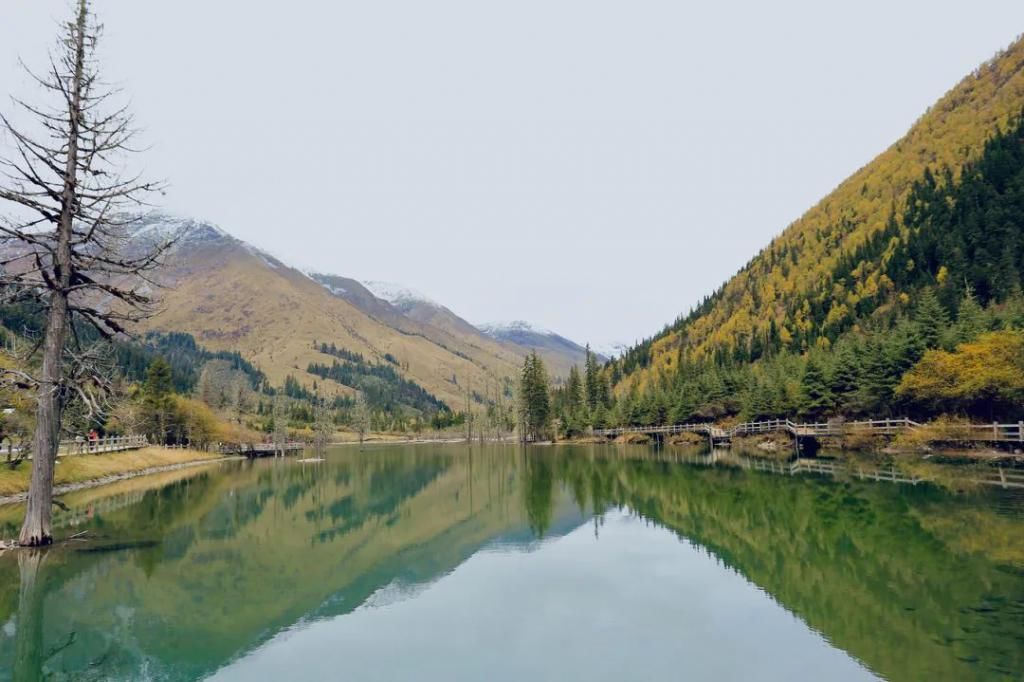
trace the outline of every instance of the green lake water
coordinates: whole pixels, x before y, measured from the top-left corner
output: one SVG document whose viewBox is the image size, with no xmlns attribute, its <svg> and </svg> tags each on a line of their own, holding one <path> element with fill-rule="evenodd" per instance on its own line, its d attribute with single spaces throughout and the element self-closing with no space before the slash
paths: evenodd
<svg viewBox="0 0 1024 682">
<path fill-rule="evenodd" d="M 85 536 L 42 554 L 8 553 L 0 558 L 0 679 L 109 680 L 907 680 L 1024 680 L 1024 492 L 981 486 L 957 493 L 936 485 L 864 481 L 847 476 L 781 475 L 644 447 L 482 447 L 420 445 L 338 449 L 317 464 L 288 460 L 234 461 L 133 480 L 64 497 L 71 510 L 56 514 L 59 537 Z M 20 509 L 1 508 L 2 535 L 15 534 Z"/>
</svg>

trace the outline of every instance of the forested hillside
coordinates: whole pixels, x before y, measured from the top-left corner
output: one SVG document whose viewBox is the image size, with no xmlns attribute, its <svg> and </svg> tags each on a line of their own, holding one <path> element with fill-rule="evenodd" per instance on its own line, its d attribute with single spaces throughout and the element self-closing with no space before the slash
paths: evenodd
<svg viewBox="0 0 1024 682">
<path fill-rule="evenodd" d="M 617 396 L 610 421 L 681 421 L 737 414 L 752 417 L 802 413 L 806 415 L 950 412 L 985 418 L 1020 416 L 1024 390 L 1024 347 L 1021 291 L 1024 257 L 1024 43 L 1020 40 L 969 76 L 927 112 L 904 138 L 856 173 L 760 252 L 745 268 L 688 315 L 606 367 Z"/>
<path fill-rule="evenodd" d="M 866 271 L 841 291 L 830 288 L 824 298 L 821 289 L 831 283 L 838 262 L 886 227 L 898 207 L 903 206 L 914 183 L 920 181 L 928 169 L 935 175 L 947 167 L 957 173 L 963 163 L 979 156 L 987 139 L 1021 110 L 1024 100 L 1024 42 L 1019 40 L 962 81 L 926 113 L 902 139 L 857 172 L 776 238 L 716 293 L 657 336 L 633 349 L 618 365 L 621 373 L 633 373 L 638 369 L 659 369 L 670 365 L 680 347 L 691 349 L 700 357 L 719 348 L 757 350 L 758 343 L 772 334 L 772 322 L 784 346 L 801 349 L 823 324 L 812 316 L 812 309 L 824 310 L 829 324 L 850 316 L 851 307 L 866 293 L 872 293 L 880 283 Z M 653 372 L 637 372 L 635 378 L 643 383 Z"/>
</svg>

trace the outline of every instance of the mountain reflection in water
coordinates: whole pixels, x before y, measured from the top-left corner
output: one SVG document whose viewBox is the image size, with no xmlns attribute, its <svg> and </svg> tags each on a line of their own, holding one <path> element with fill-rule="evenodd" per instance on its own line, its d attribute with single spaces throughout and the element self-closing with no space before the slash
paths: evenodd
<svg viewBox="0 0 1024 682">
<path fill-rule="evenodd" d="M 936 486 L 773 474 L 724 466 L 699 466 L 642 448 L 578 447 L 540 448 L 441 446 L 379 446 L 335 451 L 322 463 L 283 461 L 231 462 L 193 472 L 68 495 L 56 521 L 65 537 L 87 530 L 89 539 L 41 553 L 8 553 L 0 559 L 0 657 L 6 679 L 275 679 L 290 673 L 302 679 L 567 679 L 689 678 L 975 680 L 1018 678 L 1024 667 L 1024 500 L 1019 493 L 986 488 L 957 494 Z M 7 536 L 18 523 L 18 508 L 0 510 Z"/>
</svg>

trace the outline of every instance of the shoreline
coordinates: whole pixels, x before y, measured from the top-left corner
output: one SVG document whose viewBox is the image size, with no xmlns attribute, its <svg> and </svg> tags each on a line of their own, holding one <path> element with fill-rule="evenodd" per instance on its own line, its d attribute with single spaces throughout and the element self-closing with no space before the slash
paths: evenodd
<svg viewBox="0 0 1024 682">
<path fill-rule="evenodd" d="M 204 465 L 227 461 L 232 461 L 245 458 L 238 456 L 217 456 L 212 456 L 183 461 L 112 473 L 102 476 L 77 481 L 73 481 L 54 485 L 53 492 L 54 497 L 69 493 L 103 486 L 134 478 Z M 19 492 L 0 495 L 0 506 L 4 506 L 22 503 L 27 500 L 28 494 L 27 489 Z M 210 453 L 201 453 L 207 455 Z"/>
<path fill-rule="evenodd" d="M 938 451 L 907 452 L 898 450 L 841 449 L 828 459 L 850 460 L 883 457 L 892 464 L 898 461 L 939 464 L 957 469 L 1004 464 L 1020 467 L 1024 462 L 1024 455 L 994 451 L 945 449 Z M 195 451 L 200 458 L 116 472 L 101 476 L 54 485 L 53 494 L 57 496 L 107 485 L 136 478 L 221 462 L 246 459 L 242 456 L 224 456 Z M 739 455 L 758 460 L 779 461 L 793 459 L 793 452 L 784 452 L 784 448 L 751 447 L 749 442 L 746 447 L 727 448 Z M 529 443 L 534 446 L 627 445 L 651 445 L 640 441 L 628 442 L 587 438 Z M 428 445 L 465 443 L 465 439 L 436 440 L 423 439 L 419 440 L 395 441 L 367 440 L 362 445 Z M 0 507 L 22 503 L 27 500 L 28 494 L 26 490 L 0 495 Z M 686 449 L 698 446 L 690 443 L 672 443 L 668 447 Z M 491 445 L 511 444 L 522 445 L 508 440 L 492 441 L 484 441 Z M 330 443 L 331 447 L 359 445 L 357 442 Z M 0 469 L 0 478 L 5 473 Z"/>
</svg>

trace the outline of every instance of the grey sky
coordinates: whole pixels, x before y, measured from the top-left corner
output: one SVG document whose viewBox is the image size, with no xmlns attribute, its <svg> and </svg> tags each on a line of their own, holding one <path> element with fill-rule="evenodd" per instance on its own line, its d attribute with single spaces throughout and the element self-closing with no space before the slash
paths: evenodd
<svg viewBox="0 0 1024 682">
<path fill-rule="evenodd" d="M 144 160 L 149 171 L 172 181 L 167 208 L 209 220 L 298 266 L 366 279 L 395 280 L 427 293 L 474 322 L 524 318 L 582 341 L 631 341 L 651 334 L 719 285 L 772 237 L 843 179 L 899 137 L 933 101 L 1024 29 L 1024 2 L 1014 1 L 693 3 L 664 0 L 520 0 L 512 3 L 469 0 L 313 1 L 273 2 L 94 0 L 108 31 L 102 53 L 106 74 L 126 87 L 152 149 Z M 65 16 L 66 0 L 0 0 L 0 92 L 34 93 L 15 67 L 18 55 L 37 65 L 53 41 L 54 19 Z"/>
</svg>

